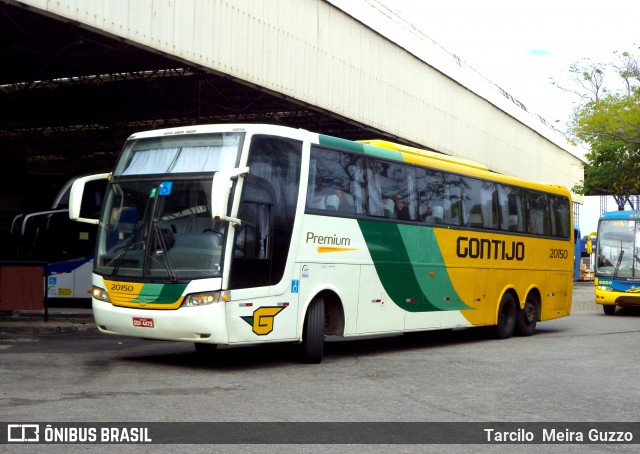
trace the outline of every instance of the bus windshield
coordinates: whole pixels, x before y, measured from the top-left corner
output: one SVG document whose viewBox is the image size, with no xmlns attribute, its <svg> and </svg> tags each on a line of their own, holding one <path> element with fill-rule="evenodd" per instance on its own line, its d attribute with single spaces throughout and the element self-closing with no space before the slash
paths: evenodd
<svg viewBox="0 0 640 454">
<path fill-rule="evenodd" d="M 221 276 L 221 254 L 224 242 L 226 225 L 213 220 L 210 209 L 212 179 L 216 171 L 235 166 L 244 134 L 237 133 L 199 134 L 193 137 L 177 136 L 134 139 L 126 143 L 108 188 L 98 234 L 95 272 L 111 278 L 120 277 L 163 279 L 174 281 Z"/>
<path fill-rule="evenodd" d="M 220 260 L 225 230 L 224 225 L 213 221 L 209 208 L 211 189 L 211 176 L 197 179 L 175 180 L 170 181 L 164 178 L 124 181 L 110 185 L 105 203 L 105 208 L 98 237 L 98 246 L 95 272 L 112 277 L 152 277 L 172 280 L 218 276 L 221 271 Z"/>
<path fill-rule="evenodd" d="M 624 219 L 602 219 L 599 226 L 597 239 L 596 264 L 596 273 L 601 276 L 607 276 L 615 278 L 633 278 L 640 277 L 640 256 L 639 252 L 640 244 L 640 225 L 636 220 Z"/>
</svg>

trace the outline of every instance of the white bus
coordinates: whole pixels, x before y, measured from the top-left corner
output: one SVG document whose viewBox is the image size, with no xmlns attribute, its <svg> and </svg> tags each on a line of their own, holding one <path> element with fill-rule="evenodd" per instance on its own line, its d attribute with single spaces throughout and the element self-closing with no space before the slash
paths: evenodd
<svg viewBox="0 0 640 454">
<path fill-rule="evenodd" d="M 93 256 L 95 247 L 96 226 L 70 222 L 68 206 L 71 188 L 74 181 L 83 176 L 77 176 L 68 180 L 59 191 L 48 210 L 15 214 L 10 225 L 10 237 L 13 249 L 12 258 L 16 264 L 23 262 L 42 262 L 46 264 L 45 277 L 47 304 L 53 306 L 84 306 L 90 303 L 92 291 Z M 83 197 L 83 209 L 94 216 L 100 212 L 106 185 L 104 181 L 94 180 L 85 187 Z"/>
<path fill-rule="evenodd" d="M 571 299 L 572 250 L 571 199 L 565 188 L 522 181 L 490 172 L 483 166 L 384 142 L 361 143 L 279 126 L 254 124 L 248 125 L 202 125 L 136 133 L 128 138 L 111 175 L 100 220 L 83 217 L 80 212 L 83 186 L 95 176 L 77 181 L 71 191 L 70 218 L 99 224 L 93 275 L 93 310 L 98 329 L 105 333 L 153 339 L 193 342 L 198 353 L 211 353 L 217 345 L 237 345 L 274 342 L 298 342 L 302 361 L 321 362 L 325 335 L 350 336 L 491 325 L 500 339 L 515 333 L 532 334 L 538 321 L 569 315 Z"/>
</svg>

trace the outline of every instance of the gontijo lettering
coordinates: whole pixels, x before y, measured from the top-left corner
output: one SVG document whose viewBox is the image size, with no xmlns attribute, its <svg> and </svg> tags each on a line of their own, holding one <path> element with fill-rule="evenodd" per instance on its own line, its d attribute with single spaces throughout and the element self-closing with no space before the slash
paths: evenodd
<svg viewBox="0 0 640 454">
<path fill-rule="evenodd" d="M 458 257 L 463 258 L 485 259 L 494 260 L 515 260 L 520 261 L 524 260 L 525 254 L 525 246 L 523 242 L 519 241 L 512 241 L 508 242 L 503 240 L 493 239 L 472 238 L 462 236 L 457 238 L 456 245 L 456 253 Z"/>
<path fill-rule="evenodd" d="M 338 237 L 335 233 L 332 237 L 331 235 L 325 236 L 321 235 L 317 235 L 313 232 L 306 232 L 306 243 L 310 242 L 314 244 L 327 245 L 346 246 L 350 246 L 351 242 L 350 238 L 346 237 Z"/>
</svg>

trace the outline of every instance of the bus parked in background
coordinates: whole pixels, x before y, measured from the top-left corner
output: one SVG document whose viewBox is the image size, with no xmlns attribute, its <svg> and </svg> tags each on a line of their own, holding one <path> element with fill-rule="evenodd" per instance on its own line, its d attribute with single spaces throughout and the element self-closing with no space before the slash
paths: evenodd
<svg viewBox="0 0 640 454">
<path fill-rule="evenodd" d="M 582 239 L 579 227 L 574 225 L 574 247 L 573 251 L 574 257 L 574 281 L 579 281 L 581 278 L 582 249 Z"/>
<path fill-rule="evenodd" d="M 95 246 L 96 227 L 70 221 L 68 207 L 71 188 L 74 181 L 81 177 L 75 177 L 67 181 L 55 197 L 49 210 L 21 213 L 14 216 L 10 228 L 10 238 L 13 248 L 11 252 L 11 260 L 16 263 L 25 262 L 46 262 L 46 291 L 49 304 L 62 305 L 89 304 L 91 299 L 93 258 Z M 100 212 L 106 187 L 106 180 L 97 180 L 87 185 L 83 197 L 84 210 L 95 215 Z"/>
<path fill-rule="evenodd" d="M 80 211 L 83 187 L 96 177 L 77 180 L 71 192 L 70 218 L 99 224 L 93 276 L 93 312 L 100 332 L 143 338 L 193 342 L 198 353 L 211 353 L 217 344 L 238 345 L 272 342 L 297 342 L 302 362 L 321 362 L 325 335 L 349 336 L 410 332 L 472 326 L 491 326 L 497 338 L 533 334 L 537 322 L 565 316 L 570 312 L 573 275 L 573 233 L 570 195 L 566 188 L 525 181 L 491 172 L 481 165 L 382 141 L 362 143 L 280 126 L 248 125 L 203 125 L 137 133 L 129 137 L 111 174 L 100 220 L 84 217 Z"/>
<path fill-rule="evenodd" d="M 594 285 L 595 291 L 595 302 L 602 305 L 605 314 L 610 315 L 615 314 L 616 306 L 640 306 L 640 211 L 616 211 L 603 214 L 599 220 L 597 232 L 597 243 L 595 249 L 595 261 L 594 265 L 595 277 Z"/>
</svg>

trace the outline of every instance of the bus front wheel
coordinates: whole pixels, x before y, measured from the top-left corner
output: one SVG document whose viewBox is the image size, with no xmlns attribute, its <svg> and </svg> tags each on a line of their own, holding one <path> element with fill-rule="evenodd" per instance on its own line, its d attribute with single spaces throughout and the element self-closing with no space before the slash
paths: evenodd
<svg viewBox="0 0 640 454">
<path fill-rule="evenodd" d="M 500 303 L 498 312 L 497 323 L 494 329 L 495 338 L 504 339 L 511 337 L 514 333 L 516 322 L 516 305 L 513 296 L 509 293 L 505 293 Z"/>
<path fill-rule="evenodd" d="M 616 305 L 603 305 L 603 310 L 606 315 L 614 315 L 616 311 Z"/>
<path fill-rule="evenodd" d="M 324 301 L 321 297 L 317 297 L 311 303 L 308 308 L 303 325 L 302 342 L 300 346 L 300 360 L 304 363 L 313 364 L 317 364 L 321 362 L 323 354 L 324 340 L 324 330 L 325 320 Z"/>
</svg>

